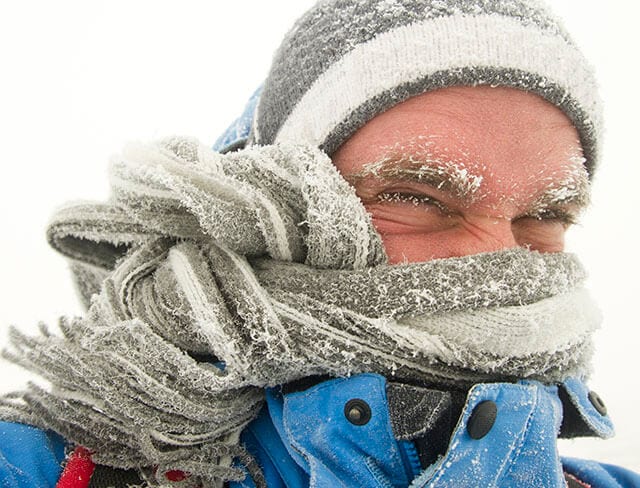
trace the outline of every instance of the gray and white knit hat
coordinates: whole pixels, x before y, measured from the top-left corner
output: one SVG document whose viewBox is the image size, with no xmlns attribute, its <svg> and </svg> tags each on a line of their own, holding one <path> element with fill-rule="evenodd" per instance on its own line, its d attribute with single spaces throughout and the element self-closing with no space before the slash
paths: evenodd
<svg viewBox="0 0 640 488">
<path fill-rule="evenodd" d="M 596 163 L 601 122 L 601 106 L 593 73 L 587 61 L 554 15 L 539 0 L 321 0 L 298 20 L 286 36 L 276 53 L 257 106 L 248 144 L 303 143 L 314 145 L 331 154 L 359 128 L 378 114 L 411 97 L 438 88 L 459 85 L 486 85 L 514 87 L 536 93 L 565 112 L 579 132 L 588 170 L 592 171 Z"/>
</svg>

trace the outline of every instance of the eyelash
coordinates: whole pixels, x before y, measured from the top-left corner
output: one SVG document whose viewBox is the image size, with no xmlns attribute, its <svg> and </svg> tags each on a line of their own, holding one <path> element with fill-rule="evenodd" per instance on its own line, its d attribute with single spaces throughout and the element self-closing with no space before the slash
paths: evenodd
<svg viewBox="0 0 640 488">
<path fill-rule="evenodd" d="M 578 224 L 578 220 L 577 216 L 571 213 L 561 209 L 544 209 L 534 213 L 526 215 L 521 218 L 532 218 L 541 221 L 558 221 L 568 226 Z"/>
<path fill-rule="evenodd" d="M 377 195 L 378 202 L 403 203 L 411 203 L 415 206 L 428 205 L 436 207 L 442 212 L 448 215 L 455 213 L 443 204 L 437 199 L 424 195 L 400 192 L 384 192 Z"/>
</svg>

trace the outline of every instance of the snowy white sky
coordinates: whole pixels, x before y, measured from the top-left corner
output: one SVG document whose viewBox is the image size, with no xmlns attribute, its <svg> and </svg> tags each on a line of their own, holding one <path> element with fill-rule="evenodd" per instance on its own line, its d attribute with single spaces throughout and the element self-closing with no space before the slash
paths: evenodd
<svg viewBox="0 0 640 488">
<path fill-rule="evenodd" d="M 0 128 L 3 138 L 0 208 L 4 239 L 0 240 L 0 345 L 6 344 L 6 329 L 11 323 L 32 331 L 40 319 L 53 325 L 59 315 L 80 313 L 64 260 L 47 247 L 43 233 L 52 211 L 65 201 L 79 199 L 101 200 L 107 196 L 106 161 L 129 140 L 148 140 L 171 134 L 192 135 L 210 144 L 240 112 L 247 98 L 265 75 L 274 49 L 295 18 L 314 2 L 310 0 L 236 0 L 232 2 L 145 0 L 24 0 L 0 4 L 0 56 L 3 74 L 0 80 Z M 606 315 L 603 330 L 597 335 L 597 356 L 591 386 L 603 396 L 619 432 L 613 441 L 585 440 L 561 443 L 562 453 L 593 458 L 640 470 L 639 374 L 640 336 L 637 317 L 640 237 L 636 231 L 640 206 L 637 118 L 638 111 L 636 47 L 640 45 L 637 24 L 640 11 L 638 3 L 625 0 L 554 0 L 550 2 L 598 70 L 608 121 L 604 155 L 595 183 L 593 206 L 569 237 L 569 249 L 578 253 L 591 273 L 590 287 Z M 21 386 L 26 377 L 11 365 L 0 363 L 0 392 Z"/>
</svg>

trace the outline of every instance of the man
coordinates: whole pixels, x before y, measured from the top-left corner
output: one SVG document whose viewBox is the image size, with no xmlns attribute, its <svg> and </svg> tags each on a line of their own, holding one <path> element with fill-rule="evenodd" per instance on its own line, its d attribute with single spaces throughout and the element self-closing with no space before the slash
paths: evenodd
<svg viewBox="0 0 640 488">
<path fill-rule="evenodd" d="M 59 213 L 49 232 L 51 243 L 70 258 L 89 311 L 87 318 L 62 323 L 65 338 L 27 338 L 14 334 L 15 360 L 41 372 L 56 385 L 50 394 L 33 388 L 20 402 L 6 401 L 2 417 L 55 431 L 79 447 L 68 458 L 59 487 L 90 476 L 94 485 L 144 480 L 151 485 L 214 486 L 227 479 L 232 486 L 611 486 L 638 486 L 638 477 L 619 468 L 557 457 L 556 436 L 611 436 L 612 428 L 602 401 L 584 385 L 597 313 L 581 286 L 584 276 L 575 258 L 562 254 L 564 233 L 587 202 L 590 176 L 595 168 L 600 120 L 593 81 L 582 57 L 553 18 L 533 2 L 413 1 L 320 2 L 295 25 L 277 54 L 267 81 L 241 118 L 216 145 L 222 156 L 190 140 L 170 139 L 155 145 L 129 147 L 112 169 L 113 201 L 106 205 L 73 206 Z M 32 475 L 42 465 L 47 484 L 58 480 L 62 441 L 56 435 L 14 423 L 3 425 L 5 436 L 25 443 L 7 442 L 6 463 Z"/>
</svg>

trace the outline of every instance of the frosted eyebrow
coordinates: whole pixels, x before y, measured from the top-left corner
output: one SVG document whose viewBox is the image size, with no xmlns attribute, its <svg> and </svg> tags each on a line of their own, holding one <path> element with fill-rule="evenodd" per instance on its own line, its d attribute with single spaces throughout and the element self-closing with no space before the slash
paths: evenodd
<svg viewBox="0 0 640 488">
<path fill-rule="evenodd" d="M 574 205 L 581 208 L 586 207 L 590 202 L 590 182 L 588 177 L 586 171 L 575 171 L 559 180 L 552 181 L 543 192 L 539 194 L 534 203 L 534 208 L 544 209 L 560 205 Z"/>
<path fill-rule="evenodd" d="M 347 177 L 350 182 L 354 183 L 369 178 L 376 178 L 412 182 L 429 185 L 435 188 L 450 193 L 470 204 L 475 200 L 481 187 L 483 177 L 472 173 L 461 164 L 438 158 L 419 159 L 409 156 L 395 158 L 391 157 L 377 162 L 365 164 L 362 170 Z"/>
</svg>

